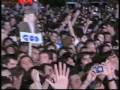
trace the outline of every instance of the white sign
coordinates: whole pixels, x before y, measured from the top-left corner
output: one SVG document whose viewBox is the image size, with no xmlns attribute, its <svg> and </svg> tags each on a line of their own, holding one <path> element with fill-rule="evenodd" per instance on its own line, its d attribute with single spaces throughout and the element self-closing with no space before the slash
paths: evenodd
<svg viewBox="0 0 120 90">
<path fill-rule="evenodd" d="M 24 32 L 20 32 L 20 36 L 21 42 L 27 42 L 35 44 L 42 44 L 43 43 L 43 39 L 41 33 L 35 34 L 37 33 L 32 33 Z"/>
</svg>

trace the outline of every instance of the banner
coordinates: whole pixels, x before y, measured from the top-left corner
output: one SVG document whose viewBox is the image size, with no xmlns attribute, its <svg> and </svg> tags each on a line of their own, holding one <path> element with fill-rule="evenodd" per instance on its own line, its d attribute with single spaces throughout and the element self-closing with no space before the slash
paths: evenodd
<svg viewBox="0 0 120 90">
<path fill-rule="evenodd" d="M 42 44 L 43 43 L 43 39 L 41 33 L 38 34 L 25 32 L 20 32 L 20 38 L 21 42 L 27 42 L 35 44 Z"/>
</svg>

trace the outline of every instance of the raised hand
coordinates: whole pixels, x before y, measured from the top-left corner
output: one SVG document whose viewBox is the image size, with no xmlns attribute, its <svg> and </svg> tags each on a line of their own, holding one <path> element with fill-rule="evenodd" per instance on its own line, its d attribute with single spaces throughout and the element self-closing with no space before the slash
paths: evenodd
<svg viewBox="0 0 120 90">
<path fill-rule="evenodd" d="M 87 89 L 87 88 L 90 84 L 91 82 L 95 80 L 97 75 L 96 74 L 93 70 L 90 70 L 88 73 L 86 80 L 84 81 L 80 88 L 81 89 Z"/>
<path fill-rule="evenodd" d="M 115 70 L 113 66 L 110 61 L 107 60 L 103 65 L 104 65 L 104 70 L 103 74 L 107 76 L 108 77 L 114 77 L 114 70 Z"/>
<path fill-rule="evenodd" d="M 96 78 L 97 74 L 91 70 L 88 72 L 87 79 L 87 81 L 90 82 L 94 81 Z"/>
<path fill-rule="evenodd" d="M 31 75 L 31 79 L 32 77 L 33 82 L 40 82 L 39 71 L 38 71 L 34 69 L 33 68 Z"/>
<path fill-rule="evenodd" d="M 68 67 L 66 71 L 66 63 L 65 65 L 64 63 L 62 68 L 62 64 L 60 61 L 59 65 L 59 69 L 55 63 L 54 68 L 55 75 L 54 73 L 53 77 L 54 83 L 51 81 L 47 79 L 45 80 L 55 89 L 67 89 L 68 85 L 68 80 L 69 82 L 68 78 L 69 74 L 70 71 Z"/>
</svg>

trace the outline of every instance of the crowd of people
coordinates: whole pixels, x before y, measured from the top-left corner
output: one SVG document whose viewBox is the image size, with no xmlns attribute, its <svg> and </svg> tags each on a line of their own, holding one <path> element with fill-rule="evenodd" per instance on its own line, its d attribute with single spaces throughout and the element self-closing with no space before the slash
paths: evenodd
<svg viewBox="0 0 120 90">
<path fill-rule="evenodd" d="M 2 35 L 1 40 L 1 57 L 2 55 L 1 64 L 2 68 L 1 69 L 1 89 L 5 90 L 10 89 L 14 90 L 25 89 L 68 89 L 118 89 L 119 83 L 118 84 L 119 78 L 119 51 L 118 53 L 119 45 L 118 47 L 119 42 L 118 38 L 119 34 L 118 29 L 118 19 L 116 16 L 116 8 L 112 6 L 107 5 L 101 6 L 89 5 L 85 5 L 79 4 L 78 6 L 70 8 L 66 8 L 66 6 L 60 7 L 52 7 L 48 5 L 44 5 L 40 4 L 34 2 L 34 6 L 25 5 L 24 6 L 17 4 L 15 6 L 9 7 L 6 5 L 2 4 L 1 11 L 2 16 L 1 25 L 1 31 Z M 35 33 L 41 33 L 43 38 L 43 44 L 32 44 L 32 53 L 33 54 L 29 55 L 29 43 L 25 42 L 21 42 L 20 37 L 21 28 L 23 28 L 20 23 L 24 23 L 24 22 L 28 23 L 28 27 L 31 24 L 30 29 L 34 28 Z"/>
</svg>

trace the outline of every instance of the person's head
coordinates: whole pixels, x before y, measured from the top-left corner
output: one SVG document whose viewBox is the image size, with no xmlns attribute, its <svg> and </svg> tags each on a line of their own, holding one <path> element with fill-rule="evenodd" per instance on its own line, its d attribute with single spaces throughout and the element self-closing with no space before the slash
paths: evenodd
<svg viewBox="0 0 120 90">
<path fill-rule="evenodd" d="M 58 57 L 58 53 L 54 50 L 51 50 L 49 51 L 51 55 L 52 53 L 51 57 L 52 56 L 51 58 L 52 62 L 57 62 Z"/>
<path fill-rule="evenodd" d="M 101 44 L 102 43 L 98 40 L 96 40 L 94 41 L 96 48 L 100 46 Z"/>
<path fill-rule="evenodd" d="M 2 64 L 9 69 L 15 68 L 16 67 L 18 62 L 17 59 L 16 55 L 12 54 L 13 55 L 9 54 L 7 55 L 5 55 L 2 59 Z"/>
<path fill-rule="evenodd" d="M 81 66 L 85 66 L 91 63 L 92 63 L 92 59 L 90 55 L 91 54 L 85 53 L 80 56 L 81 58 L 80 62 Z"/>
<path fill-rule="evenodd" d="M 110 42 L 111 44 L 112 40 L 112 37 L 110 33 L 109 32 L 106 32 L 105 34 L 104 32 L 104 36 L 105 42 Z"/>
<path fill-rule="evenodd" d="M 11 27 L 12 25 L 13 27 L 16 23 L 16 20 L 13 16 L 10 20 Z"/>
<path fill-rule="evenodd" d="M 51 32 L 50 40 L 54 43 L 56 43 L 58 39 L 58 33 L 54 31 L 55 32 Z"/>
<path fill-rule="evenodd" d="M 45 51 L 40 52 L 39 57 L 39 62 L 40 64 L 49 63 L 47 64 L 51 63 L 49 51 L 45 50 Z"/>
<path fill-rule="evenodd" d="M 3 47 L 5 47 L 9 45 L 11 45 L 15 43 L 11 38 L 8 37 L 4 39 L 3 42 Z"/>
<path fill-rule="evenodd" d="M 104 44 L 100 47 L 102 47 L 102 53 L 104 53 L 112 50 L 112 47 L 109 45 L 105 43 L 106 44 Z"/>
<path fill-rule="evenodd" d="M 75 62 L 74 58 L 71 56 L 72 54 L 68 52 L 67 51 L 64 55 L 63 53 L 62 60 L 62 61 L 69 65 L 74 66 L 75 66 L 76 63 Z"/>
<path fill-rule="evenodd" d="M 38 48 L 36 47 L 32 47 L 32 56 L 31 56 L 34 63 L 38 63 L 39 59 L 39 54 L 40 52 Z"/>
<path fill-rule="evenodd" d="M 53 68 L 51 64 L 44 64 L 44 72 L 45 76 L 51 76 L 53 73 Z"/>
<path fill-rule="evenodd" d="M 104 25 L 102 31 L 105 32 L 109 32 L 113 37 L 115 35 L 115 31 L 114 24 L 113 25 L 109 23 L 108 23 Z"/>
<path fill-rule="evenodd" d="M 16 47 L 15 49 L 14 45 L 10 45 L 6 47 L 6 53 L 9 54 L 15 54 L 16 52 Z"/>
<path fill-rule="evenodd" d="M 18 63 L 20 67 L 26 71 L 28 71 L 32 66 L 33 68 L 33 63 L 32 58 L 26 55 L 22 56 L 19 60 L 19 63 Z"/>
<path fill-rule="evenodd" d="M 94 52 L 96 52 L 96 48 L 94 42 L 92 40 L 88 40 L 86 43 L 86 47 L 87 47 L 89 51 Z"/>
<path fill-rule="evenodd" d="M 97 79 L 89 85 L 89 89 L 105 89 L 105 87 L 102 81 L 98 78 L 99 79 Z"/>
<path fill-rule="evenodd" d="M 36 15 L 30 11 L 31 12 L 27 11 L 29 12 L 26 11 L 27 14 L 24 15 L 24 22 L 28 22 L 29 23 L 30 22 L 35 23 L 36 19 Z"/>
<path fill-rule="evenodd" d="M 98 39 L 101 43 L 102 45 L 104 42 L 104 35 L 102 33 L 98 33 L 97 35 L 96 33 L 95 40 Z"/>
<path fill-rule="evenodd" d="M 7 30 L 9 33 L 11 30 L 11 26 L 9 21 L 5 21 L 4 24 L 4 26 L 3 26 L 5 30 Z"/>
<path fill-rule="evenodd" d="M 80 78 L 79 73 L 76 69 L 72 69 L 70 72 L 70 74 L 69 79 L 70 77 L 69 81 L 70 79 L 69 84 L 72 89 L 80 89 L 81 84 L 82 82 Z"/>
<path fill-rule="evenodd" d="M 19 51 L 20 50 L 22 52 L 28 53 L 28 43 L 20 43 Z"/>
</svg>

